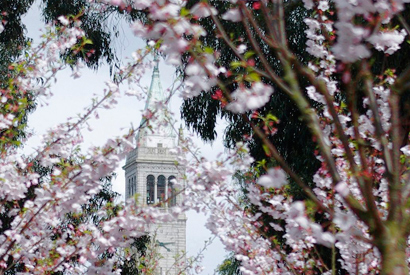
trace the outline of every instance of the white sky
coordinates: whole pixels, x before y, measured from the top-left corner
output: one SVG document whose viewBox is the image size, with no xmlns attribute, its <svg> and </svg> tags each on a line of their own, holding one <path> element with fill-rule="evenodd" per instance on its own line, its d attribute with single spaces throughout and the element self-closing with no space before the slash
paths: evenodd
<svg viewBox="0 0 410 275">
<path fill-rule="evenodd" d="M 39 106 L 34 113 L 29 116 L 29 126 L 35 134 L 26 147 L 24 152 L 28 152 L 39 143 L 39 136 L 52 126 L 65 121 L 69 117 L 73 117 L 82 112 L 83 108 L 90 105 L 93 94 L 101 94 L 105 87 L 104 82 L 110 79 L 108 66 L 103 66 L 96 72 L 89 70 L 84 70 L 81 79 L 73 80 L 70 76 L 71 70 L 62 71 L 58 76 L 58 80 L 53 89 L 54 96 L 48 102 L 48 106 Z M 139 125 L 141 118 L 141 110 L 145 107 L 145 102 L 140 102 L 134 97 L 121 97 L 116 109 L 100 111 L 100 120 L 92 120 L 92 132 L 83 131 L 85 146 L 96 145 L 102 145 L 108 138 L 125 133 L 127 128 L 132 124 L 135 126 Z M 189 211 L 187 225 L 187 248 L 188 256 L 195 256 L 204 245 L 205 241 L 211 237 L 210 232 L 204 227 L 205 217 Z M 226 253 L 221 243 L 217 240 L 205 251 L 203 263 L 205 269 L 201 274 L 214 274 L 214 270 L 222 261 Z M 34 44 L 38 39 L 42 25 L 39 19 L 39 12 L 37 4 L 23 19 L 28 31 L 28 36 L 34 39 Z M 116 45 L 122 52 L 121 57 L 130 56 L 132 51 L 145 44 L 141 41 L 136 39 L 124 25 L 125 34 Z M 224 149 L 221 140 L 214 142 L 213 146 L 203 143 L 197 138 L 197 144 L 201 144 L 202 151 L 209 160 L 213 158 Z M 174 69 L 161 62 L 160 67 L 161 82 L 164 89 L 168 88 L 172 84 L 174 76 Z M 118 166 L 116 170 L 117 177 L 113 182 L 113 190 L 123 195 L 125 186 L 124 171 Z M 176 119 L 180 120 L 179 111 L 181 99 L 175 97 L 170 104 L 171 108 L 176 115 Z M 144 78 L 145 84 L 148 88 L 151 78 L 151 71 Z M 224 131 L 220 125 L 219 132 Z"/>
</svg>

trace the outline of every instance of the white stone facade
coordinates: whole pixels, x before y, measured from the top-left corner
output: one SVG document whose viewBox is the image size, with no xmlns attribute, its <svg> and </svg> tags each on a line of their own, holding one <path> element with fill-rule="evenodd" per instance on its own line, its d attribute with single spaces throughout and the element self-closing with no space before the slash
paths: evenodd
<svg viewBox="0 0 410 275">
<path fill-rule="evenodd" d="M 138 205 L 157 205 L 166 211 L 175 204 L 180 204 L 183 197 L 180 193 L 174 197 L 172 187 L 167 180 L 173 177 L 180 178 L 179 173 L 179 168 L 175 164 L 175 156 L 170 153 L 168 148 L 159 148 L 141 147 L 135 149 L 129 153 L 125 167 L 124 165 L 126 184 L 126 200 L 136 195 Z M 150 230 L 151 239 L 156 242 L 158 246 L 158 250 L 161 255 L 156 273 L 159 275 L 177 275 L 186 259 L 185 255 L 186 247 L 186 218 L 185 214 L 181 214 L 176 220 L 168 223 L 156 224 Z M 150 197 L 147 185 L 149 177 L 154 178 L 154 197 Z M 158 185 L 161 177 L 165 177 L 165 188 L 163 192 Z"/>
</svg>

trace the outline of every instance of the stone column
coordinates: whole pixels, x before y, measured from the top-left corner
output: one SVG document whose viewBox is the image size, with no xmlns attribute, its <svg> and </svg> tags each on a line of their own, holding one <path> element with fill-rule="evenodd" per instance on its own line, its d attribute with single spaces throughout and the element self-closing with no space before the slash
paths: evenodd
<svg viewBox="0 0 410 275">
<path fill-rule="evenodd" d="M 157 204 L 158 203 L 157 194 L 157 185 L 158 181 L 157 177 L 154 176 L 154 204 Z"/>
<path fill-rule="evenodd" d="M 169 203 L 168 200 L 168 182 L 166 177 L 165 179 L 165 198 L 166 204 L 165 202 L 165 207 L 167 207 Z"/>
</svg>

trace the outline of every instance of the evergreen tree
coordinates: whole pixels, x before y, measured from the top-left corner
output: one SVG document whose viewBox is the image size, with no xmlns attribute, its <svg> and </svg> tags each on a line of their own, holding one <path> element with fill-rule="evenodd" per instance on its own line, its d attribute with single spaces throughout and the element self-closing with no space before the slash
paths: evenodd
<svg viewBox="0 0 410 275">
<path fill-rule="evenodd" d="M 240 261 L 238 261 L 232 253 L 217 267 L 217 270 L 218 274 L 223 275 L 239 275 L 243 274 L 240 272 Z"/>
</svg>

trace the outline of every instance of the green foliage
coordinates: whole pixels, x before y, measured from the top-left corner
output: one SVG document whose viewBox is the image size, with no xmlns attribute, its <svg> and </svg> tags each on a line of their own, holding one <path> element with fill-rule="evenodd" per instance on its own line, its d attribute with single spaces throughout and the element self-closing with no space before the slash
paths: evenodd
<svg viewBox="0 0 410 275">
<path fill-rule="evenodd" d="M 134 19 L 139 18 L 146 20 L 146 14 L 142 12 L 131 9 L 124 10 L 117 7 L 112 6 L 108 8 L 103 12 L 98 11 L 92 6 L 96 4 L 86 0 L 42 0 L 38 2 L 31 0 L 5 0 L 1 2 L 0 15 L 0 19 L 7 23 L 5 29 L 0 35 L 0 72 L 6 72 L 9 65 L 21 54 L 25 47 L 30 41 L 25 34 L 26 28 L 21 19 L 35 3 L 39 3 L 42 9 L 42 13 L 39 22 L 42 20 L 48 23 L 61 24 L 57 18 L 62 15 L 67 16 L 77 16 L 82 22 L 82 27 L 85 33 L 85 37 L 92 43 L 86 43 L 84 50 L 87 54 L 72 51 L 66 53 L 65 58 L 69 57 L 75 60 L 80 59 L 84 61 L 89 68 L 97 69 L 101 64 L 101 62 L 105 62 L 111 66 L 111 68 L 118 66 L 117 54 L 112 42 L 116 38 L 120 35 L 121 29 L 121 21 L 130 21 Z M 5 75 L 0 74 L 0 79 Z"/>
<path fill-rule="evenodd" d="M 124 260 L 124 262 L 120 267 L 122 271 L 121 272 L 122 275 L 132 275 L 143 274 L 141 271 L 142 267 L 138 265 L 137 266 L 138 258 L 143 257 L 145 256 L 147 248 L 147 245 L 150 241 L 150 237 L 147 235 L 137 238 L 135 238 L 133 243 L 129 249 L 128 253 L 132 254 L 131 255 L 128 259 Z"/>
<path fill-rule="evenodd" d="M 7 22 L 4 30 L 0 35 L 0 98 L 4 96 L 8 98 L 7 103 L 1 111 L 2 116 L 10 114 L 14 116 L 14 121 L 19 122 L 7 130 L 0 130 L 0 152 L 3 153 L 7 151 L 9 146 L 17 147 L 21 146 L 21 139 L 26 136 L 25 129 L 27 121 L 27 115 L 34 110 L 35 106 L 32 95 L 27 91 L 22 91 L 17 89 L 11 77 L 25 73 L 23 66 L 16 67 L 11 65 L 20 54 L 24 53 L 26 46 L 30 42 L 25 36 L 25 26 L 21 23 L 21 18 L 28 10 L 34 0 L 23 0 L 19 1 L 3 1 L 0 10 L 0 21 Z M 3 93 L 4 89 L 8 89 L 8 93 Z"/>
<path fill-rule="evenodd" d="M 70 57 L 70 59 L 82 59 L 91 68 L 97 69 L 101 61 L 104 60 L 109 64 L 117 61 L 115 55 L 113 47 L 111 47 L 111 35 L 106 20 L 108 15 L 103 13 L 96 13 L 91 7 L 92 4 L 85 0 L 79 1 L 67 1 L 45 0 L 43 2 L 43 13 L 44 19 L 47 23 L 54 22 L 59 25 L 60 24 L 56 19 L 61 15 L 79 15 L 78 18 L 82 23 L 82 28 L 85 33 L 85 37 L 91 42 L 83 45 L 83 52 L 76 52 L 74 49 L 66 53 L 65 57 Z M 82 41 L 78 41 L 79 45 L 81 45 Z"/>
<path fill-rule="evenodd" d="M 230 254 L 223 262 L 223 263 L 218 266 L 217 269 L 217 273 L 220 275 L 240 275 L 242 274 L 239 269 L 240 267 L 240 261 L 236 260 L 236 259 L 233 254 Z"/>
<path fill-rule="evenodd" d="M 8 67 L 23 50 L 25 46 L 29 41 L 25 36 L 25 31 L 26 29 L 21 20 L 22 16 L 26 13 L 34 2 L 34 0 L 7 0 L 1 1 L 0 16 L 0 20 L 7 23 L 5 29 L 0 35 L 0 81 L 3 83 L 8 77 Z"/>
</svg>

